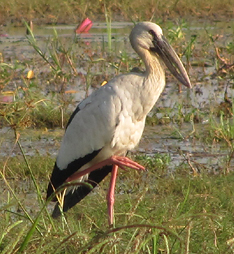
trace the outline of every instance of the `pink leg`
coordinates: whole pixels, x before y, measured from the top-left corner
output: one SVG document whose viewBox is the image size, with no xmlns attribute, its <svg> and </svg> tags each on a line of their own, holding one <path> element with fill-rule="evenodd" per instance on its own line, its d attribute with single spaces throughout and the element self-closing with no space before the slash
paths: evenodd
<svg viewBox="0 0 234 254">
<path fill-rule="evenodd" d="M 111 179 L 109 189 L 107 196 L 108 210 L 109 221 L 109 225 L 113 225 L 113 215 L 114 197 L 114 193 L 118 168 L 119 167 L 125 170 L 126 170 L 126 166 L 127 167 L 138 170 L 141 169 L 141 170 L 145 170 L 145 168 L 141 165 L 133 161 L 126 157 L 116 156 L 111 156 L 110 158 L 105 160 L 90 167 L 84 170 L 79 172 L 79 171 L 75 173 L 66 180 L 66 182 L 68 182 L 76 180 L 85 175 L 92 172 L 93 171 L 107 165 L 113 165 L 111 176 Z"/>
<path fill-rule="evenodd" d="M 108 192 L 107 195 L 108 214 L 109 226 L 113 225 L 113 221 L 114 211 L 113 213 L 114 209 L 113 208 L 115 199 L 114 198 L 115 187 L 118 170 L 118 166 L 117 165 L 113 165 L 111 176 L 111 179 Z"/>
<path fill-rule="evenodd" d="M 126 166 L 127 167 L 138 170 L 144 170 L 145 168 L 141 165 L 133 161 L 126 157 L 116 156 L 111 156 L 111 157 L 90 167 L 82 171 L 79 171 L 75 173 L 71 176 L 67 178 L 66 182 L 68 182 L 76 180 L 85 175 L 92 172 L 93 171 L 107 165 L 115 165 L 125 170 L 126 170 Z"/>
</svg>

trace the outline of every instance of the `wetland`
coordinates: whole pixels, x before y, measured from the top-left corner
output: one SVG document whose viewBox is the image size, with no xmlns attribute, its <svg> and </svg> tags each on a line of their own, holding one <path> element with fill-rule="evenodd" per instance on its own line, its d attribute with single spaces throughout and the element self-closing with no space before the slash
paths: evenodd
<svg viewBox="0 0 234 254">
<path fill-rule="evenodd" d="M 170 73 L 166 73 L 167 81 L 166 88 L 148 117 L 145 130 L 139 146 L 128 154 L 147 168 L 147 172 L 121 172 L 117 182 L 115 212 L 115 228 L 108 228 L 107 224 L 105 195 L 108 185 L 108 178 L 85 199 L 59 220 L 53 220 L 50 216 L 53 204 L 45 204 L 45 192 L 65 127 L 70 115 L 80 101 L 115 75 L 130 72 L 135 66 L 144 71 L 143 63 L 131 48 L 128 38 L 133 23 L 127 19 L 116 21 L 108 19 L 94 22 L 89 33 L 75 35 L 74 30 L 76 25 L 72 23 L 61 24 L 46 22 L 41 25 L 35 24 L 31 33 L 26 36 L 26 23 L 16 27 L 9 23 L 2 27 L 0 42 L 0 186 L 1 193 L 0 218 L 0 252 L 5 253 L 101 253 L 233 253 L 234 201 L 234 108 L 233 104 L 234 88 L 234 20 L 230 18 L 208 19 L 193 18 L 189 19 L 178 18 L 175 13 L 176 19 L 153 18 L 153 22 L 158 23 L 182 60 L 189 74 L 193 88 L 189 90 L 180 86 Z"/>
</svg>

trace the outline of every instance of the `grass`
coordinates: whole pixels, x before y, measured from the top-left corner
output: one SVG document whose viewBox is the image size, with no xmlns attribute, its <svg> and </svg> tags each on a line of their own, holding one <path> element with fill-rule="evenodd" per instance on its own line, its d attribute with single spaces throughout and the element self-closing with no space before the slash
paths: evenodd
<svg viewBox="0 0 234 254">
<path fill-rule="evenodd" d="M 180 95 L 176 92 L 177 102 L 171 106 L 157 107 L 147 119 L 147 124 L 158 128 L 153 130 L 163 137 L 171 137 L 179 141 L 186 140 L 192 143 L 201 142 L 206 149 L 215 144 L 220 143 L 226 148 L 221 152 L 226 152 L 225 160 L 219 164 L 218 170 L 213 169 L 210 165 L 204 165 L 192 160 L 192 156 L 183 151 L 177 151 L 184 159 L 172 169 L 171 164 L 174 159 L 170 153 L 148 155 L 144 153 L 133 153 L 129 155 L 147 167 L 147 172 L 120 172 L 117 183 L 115 211 L 115 227 L 109 229 L 107 222 L 105 197 L 108 186 L 108 179 L 101 183 L 100 187 L 57 221 L 50 217 L 51 205 L 46 206 L 44 199 L 49 177 L 55 159 L 49 154 L 40 154 L 51 145 L 57 152 L 64 127 L 72 110 L 76 104 L 72 95 L 72 90 L 78 90 L 86 96 L 92 90 L 116 74 L 127 72 L 136 66 L 142 68 L 142 62 L 125 48 L 120 52 L 116 52 L 112 41 L 108 52 L 108 43 L 87 45 L 82 41 L 60 38 L 55 31 L 53 36 L 45 41 L 39 41 L 31 34 L 27 39 L 35 53 L 22 60 L 20 55 L 12 59 L 3 57 L 0 63 L 1 89 L 14 95 L 13 102 L 0 104 L 0 126 L 7 129 L 14 138 L 8 139 L 8 134 L 1 135 L 0 144 L 8 143 L 8 153 L 0 162 L 1 199 L 0 214 L 0 253 L 7 253 L 151 253 L 233 253 L 234 244 L 233 227 L 234 223 L 233 216 L 234 201 L 233 196 L 234 183 L 233 166 L 233 139 L 234 135 L 233 124 L 233 100 L 229 93 L 221 99 L 226 105 L 217 102 L 215 96 L 206 102 L 205 106 L 199 102 L 200 84 L 208 85 L 206 78 L 220 82 L 218 87 L 224 92 L 233 88 L 233 68 L 223 68 L 225 62 L 231 64 L 233 49 L 231 42 L 226 44 L 211 30 L 204 31 L 202 35 L 198 32 L 190 31 L 190 24 L 183 20 L 176 25 L 169 21 L 164 24 L 169 39 L 189 68 L 194 86 L 193 93 L 195 100 L 193 105 L 189 98 L 179 99 Z M 2 1 L 0 5 L 8 6 L 9 13 L 27 6 L 31 10 L 37 10 L 33 3 L 23 2 L 15 7 L 11 1 L 6 2 Z M 113 14 L 113 8 L 120 6 L 120 2 L 106 3 L 107 10 Z M 33 156 L 27 155 L 27 145 L 26 141 L 32 141 Z M 207 75 L 206 69 L 207 61 L 217 68 Z M 36 76 L 32 79 L 26 78 L 30 65 Z M 122 11 L 133 10 L 130 1 L 128 5 L 124 2 Z M 177 12 L 184 1 L 173 2 Z M 75 2 L 70 2 L 73 8 L 71 17 L 77 11 Z M 45 146 L 41 147 L 36 141 L 44 139 Z M 87 73 L 81 73 L 76 69 L 80 65 Z M 80 7 L 85 14 L 85 2 L 82 2 Z M 210 6 L 210 13 L 219 2 L 213 1 L 216 5 Z M 140 16 L 148 12 L 141 7 Z M 43 1 L 36 7 L 45 8 Z M 191 7 L 189 2 L 184 10 L 188 11 Z M 59 11 L 57 2 L 53 11 Z M 195 5 L 192 10 L 199 7 L 200 1 Z M 189 125 L 189 129 L 182 129 L 184 125 Z M 165 139 L 154 140 L 165 143 Z M 54 141 L 50 145 L 51 135 Z M 201 13 L 208 6 L 202 7 Z M 163 6 L 159 0 L 158 7 Z M 76 85 L 77 79 L 81 85 Z M 224 1 L 223 6 L 229 5 Z M 52 5 L 48 5 L 49 12 Z M 169 83 L 172 76 L 168 76 Z"/>
<path fill-rule="evenodd" d="M 174 19 L 183 17 L 192 18 L 202 17 L 216 20 L 218 17 L 232 17 L 233 13 L 232 4 L 230 0 L 225 0 L 221 2 L 218 0 L 213 0 L 206 4 L 201 0 L 197 0 L 192 2 L 185 0 L 178 1 L 170 0 L 165 3 L 165 1 L 160 0 L 156 2 L 148 0 L 127 1 L 123 0 L 117 1 L 95 1 L 93 0 L 88 2 L 84 1 L 57 1 L 56 3 L 50 0 L 48 1 L 34 1 L 24 0 L 19 3 L 15 0 L 2 0 L 0 6 L 0 23 L 14 22 L 15 26 L 21 24 L 22 19 L 29 20 L 34 20 L 37 24 L 53 23 L 51 24 L 62 23 L 76 23 L 88 16 L 89 18 L 97 20 L 104 20 L 106 11 L 112 13 L 114 19 L 136 20 L 148 20 L 155 17 L 165 20 L 166 19 Z"/>
<path fill-rule="evenodd" d="M 19 253 L 19 248 L 26 253 L 32 252 L 39 253 L 43 252 L 68 253 L 171 253 L 231 253 L 233 232 L 233 219 L 232 212 L 234 207 L 233 190 L 233 174 L 224 174 L 214 175 L 205 173 L 197 176 L 190 175 L 188 165 L 178 168 L 175 173 L 168 175 L 168 169 L 164 165 L 164 176 L 158 177 L 152 169 L 156 165 L 152 165 L 147 173 L 143 173 L 144 178 L 138 172 L 121 173 L 119 180 L 124 176 L 125 185 L 117 185 L 115 211 L 115 228 L 109 229 L 107 225 L 105 194 L 109 181 L 105 181 L 101 186 L 98 191 L 88 197 L 58 221 L 53 221 L 38 201 L 30 201 L 35 203 L 33 212 L 27 216 L 21 206 L 27 210 L 25 204 L 18 204 L 22 202 L 16 176 L 6 181 L 11 186 L 11 190 L 5 190 L 3 195 L 8 196 L 8 201 L 1 209 L 1 249 L 2 253 Z M 51 166 L 51 159 L 44 157 L 42 161 L 40 156 L 29 160 L 29 165 L 32 165 L 32 174 L 38 179 L 35 186 L 31 186 L 31 193 L 36 186 L 40 198 L 44 193 L 47 184 L 48 170 Z M 38 165 L 45 171 L 38 174 L 38 169 L 34 165 Z M 15 163 L 11 162 L 7 167 L 13 170 Z M 147 158 L 140 161 L 148 165 Z M 13 210 L 17 203 L 19 207 L 17 211 Z M 17 162 L 23 164 L 22 159 Z M 138 178 L 142 179 L 139 184 Z"/>
</svg>

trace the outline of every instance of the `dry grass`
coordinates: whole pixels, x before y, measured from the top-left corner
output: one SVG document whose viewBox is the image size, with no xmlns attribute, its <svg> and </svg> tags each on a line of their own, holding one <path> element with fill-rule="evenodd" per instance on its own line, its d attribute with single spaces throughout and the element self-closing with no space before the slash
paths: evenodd
<svg viewBox="0 0 234 254">
<path fill-rule="evenodd" d="M 193 1 L 187 0 L 171 0 L 165 1 L 161 0 L 157 1 L 145 0 L 139 0 L 135 1 L 131 0 L 127 1 L 123 0 L 117 1 L 76 1 L 72 0 L 68 1 L 58 1 L 46 0 L 36 1 L 24 0 L 20 1 L 12 0 L 2 0 L 0 4 L 0 24 L 5 24 L 11 22 L 17 25 L 22 24 L 22 19 L 31 20 L 38 24 L 53 23 L 77 23 L 87 16 L 95 20 L 104 20 L 106 10 L 110 13 L 115 20 L 132 20 L 136 21 L 141 20 L 148 20 L 153 17 L 160 19 L 191 18 L 215 19 L 233 17 L 234 9 L 232 1 L 226 0 L 212 0 L 207 2 L 202 0 L 197 0 Z"/>
</svg>

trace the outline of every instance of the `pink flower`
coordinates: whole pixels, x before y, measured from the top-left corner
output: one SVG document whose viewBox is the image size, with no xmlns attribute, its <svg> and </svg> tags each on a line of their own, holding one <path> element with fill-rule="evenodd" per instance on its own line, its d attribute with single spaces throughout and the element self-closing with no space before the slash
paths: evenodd
<svg viewBox="0 0 234 254">
<path fill-rule="evenodd" d="M 84 19 L 81 23 L 75 30 L 75 31 L 77 34 L 82 33 L 87 33 L 90 29 L 92 27 L 93 23 L 89 18 L 85 18 L 87 19 Z"/>
</svg>

